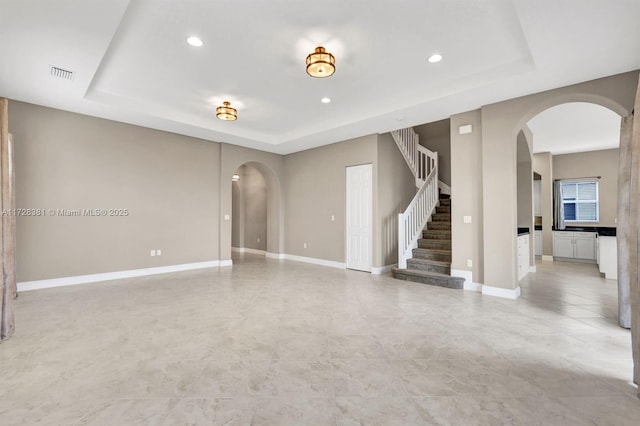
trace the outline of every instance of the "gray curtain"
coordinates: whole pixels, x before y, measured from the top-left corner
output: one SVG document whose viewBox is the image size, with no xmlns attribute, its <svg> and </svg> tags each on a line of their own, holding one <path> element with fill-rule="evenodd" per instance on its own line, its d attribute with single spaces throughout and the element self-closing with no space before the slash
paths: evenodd
<svg viewBox="0 0 640 426">
<path fill-rule="evenodd" d="M 16 289 L 15 262 L 15 217 L 11 214 L 3 215 L 0 221 L 1 227 L 1 241 L 2 261 L 0 267 L 2 274 L 0 281 L 0 340 L 5 340 L 12 336 L 15 330 L 14 313 L 14 300 L 17 294 Z M 13 150 L 12 141 L 9 137 L 8 130 L 8 99 L 0 98 L 0 202 L 2 210 L 9 210 L 15 207 L 13 167 Z"/>
<path fill-rule="evenodd" d="M 554 221 L 555 229 L 561 230 L 565 229 L 564 212 L 564 206 L 562 202 L 562 198 L 561 181 L 554 181 Z"/>
</svg>

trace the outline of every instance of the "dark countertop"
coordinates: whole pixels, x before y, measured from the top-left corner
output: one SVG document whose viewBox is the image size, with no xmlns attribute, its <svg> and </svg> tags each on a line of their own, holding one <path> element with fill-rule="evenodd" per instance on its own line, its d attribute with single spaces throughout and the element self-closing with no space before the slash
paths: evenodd
<svg viewBox="0 0 640 426">
<path fill-rule="evenodd" d="M 527 227 L 519 227 L 517 228 L 518 236 L 523 235 L 529 234 L 530 233 L 530 229 Z"/>
<path fill-rule="evenodd" d="M 540 225 L 535 225 L 534 228 L 536 231 L 540 231 L 542 230 L 542 226 Z"/>
<path fill-rule="evenodd" d="M 586 232 L 594 232 L 601 236 L 616 236 L 616 227 L 591 227 L 571 226 L 567 226 L 563 231 Z M 554 227 L 553 230 L 556 231 L 561 231 Z"/>
</svg>

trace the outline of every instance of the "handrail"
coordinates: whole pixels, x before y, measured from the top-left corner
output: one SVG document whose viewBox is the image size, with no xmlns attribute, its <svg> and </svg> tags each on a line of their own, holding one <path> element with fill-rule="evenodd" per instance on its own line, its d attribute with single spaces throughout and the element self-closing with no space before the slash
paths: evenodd
<svg viewBox="0 0 640 426">
<path fill-rule="evenodd" d="M 392 131 L 391 134 L 409 167 L 414 175 L 418 189 L 422 187 L 433 168 L 437 168 L 438 160 L 437 152 L 433 152 L 419 144 L 419 135 L 411 128 L 407 128 Z"/>
<path fill-rule="evenodd" d="M 390 132 L 393 138 L 414 175 L 416 186 L 420 188 L 405 211 L 399 214 L 398 223 L 398 268 L 406 268 L 406 262 L 412 255 L 412 249 L 416 247 L 417 243 L 428 220 L 436 206 L 439 196 L 438 190 L 439 186 L 438 173 L 438 157 L 437 152 L 432 152 L 418 143 L 419 136 L 411 127 Z"/>
<path fill-rule="evenodd" d="M 412 249 L 417 247 L 417 242 L 438 201 L 438 173 L 436 164 L 431 170 L 424 183 L 416 194 L 406 210 L 398 215 L 398 267 L 402 269 L 406 268 L 408 259 L 412 257 Z"/>
</svg>

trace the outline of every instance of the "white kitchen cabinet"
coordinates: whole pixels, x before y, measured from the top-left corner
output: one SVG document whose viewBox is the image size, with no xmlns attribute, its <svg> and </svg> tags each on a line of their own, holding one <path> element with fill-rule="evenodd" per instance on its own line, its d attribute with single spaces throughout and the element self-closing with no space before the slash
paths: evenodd
<svg viewBox="0 0 640 426">
<path fill-rule="evenodd" d="M 596 261 L 596 233 L 591 232 L 553 231 L 553 253 L 554 257 L 560 257 L 570 259 L 589 260 Z"/>
<path fill-rule="evenodd" d="M 617 240 L 615 236 L 598 236 L 598 264 L 600 273 L 604 274 L 606 279 L 617 279 Z"/>
<path fill-rule="evenodd" d="M 534 232 L 534 254 L 537 256 L 542 256 L 542 232 L 541 230 L 537 230 L 535 231 Z"/>
<path fill-rule="evenodd" d="M 530 248 L 529 234 L 528 234 L 518 236 L 517 241 L 518 267 L 518 280 L 522 279 L 529 271 L 529 246 Z"/>
</svg>

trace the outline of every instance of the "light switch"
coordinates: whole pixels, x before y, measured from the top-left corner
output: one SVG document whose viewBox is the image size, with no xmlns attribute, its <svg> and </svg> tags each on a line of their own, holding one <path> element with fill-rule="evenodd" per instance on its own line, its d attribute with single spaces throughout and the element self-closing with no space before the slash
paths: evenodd
<svg viewBox="0 0 640 426">
<path fill-rule="evenodd" d="M 150 256 L 154 257 L 156 256 L 156 252 L 155 250 L 151 250 L 150 252 Z"/>
<path fill-rule="evenodd" d="M 333 215 L 331 215 L 331 221 L 335 221 L 335 216 Z"/>
<path fill-rule="evenodd" d="M 224 220 L 228 221 L 229 219 L 230 221 L 230 216 L 229 214 L 225 214 L 224 216 Z"/>
<path fill-rule="evenodd" d="M 468 259 L 467 262 L 467 267 L 473 267 L 473 263 L 471 259 Z"/>
<path fill-rule="evenodd" d="M 464 134 L 468 134 L 472 133 L 472 125 L 470 124 L 466 125 L 459 126 L 459 134 L 463 135 Z"/>
<path fill-rule="evenodd" d="M 471 216 L 463 216 L 463 222 L 466 223 L 472 223 Z"/>
</svg>

